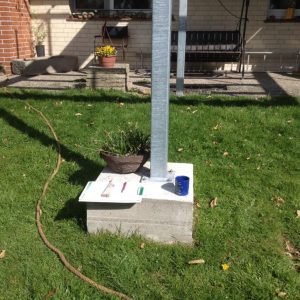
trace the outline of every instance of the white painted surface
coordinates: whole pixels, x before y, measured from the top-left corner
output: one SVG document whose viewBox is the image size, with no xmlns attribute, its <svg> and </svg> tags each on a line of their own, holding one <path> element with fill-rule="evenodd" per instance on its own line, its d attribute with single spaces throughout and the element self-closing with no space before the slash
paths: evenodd
<svg viewBox="0 0 300 300">
<path fill-rule="evenodd" d="M 193 191 L 193 164 L 175 163 L 168 163 L 168 172 L 170 175 L 170 180 L 163 182 L 156 182 L 150 181 L 150 164 L 148 161 L 143 168 L 138 173 L 126 174 L 119 174 L 112 172 L 107 168 L 102 171 L 95 182 L 87 184 L 79 199 L 80 202 L 101 203 L 137 203 L 149 199 L 167 201 L 182 202 L 193 203 L 194 194 Z M 175 194 L 175 183 L 174 181 L 176 176 L 182 176 L 182 175 L 190 177 L 189 192 L 188 196 L 179 196 Z M 113 184 L 109 197 L 103 197 L 101 196 L 111 180 Z M 138 189 L 142 187 L 144 188 L 143 196 L 138 195 Z M 123 192 L 122 191 L 123 185 L 126 181 L 126 186 Z"/>
<path fill-rule="evenodd" d="M 89 182 L 86 186 L 79 199 L 80 202 L 108 203 L 138 203 L 142 201 L 142 197 L 137 194 L 139 186 L 136 182 L 127 182 L 124 191 L 122 192 L 125 181 L 115 179 L 111 181 L 107 179 L 100 180 L 93 182 Z M 109 196 L 104 196 L 105 193 Z"/>
</svg>

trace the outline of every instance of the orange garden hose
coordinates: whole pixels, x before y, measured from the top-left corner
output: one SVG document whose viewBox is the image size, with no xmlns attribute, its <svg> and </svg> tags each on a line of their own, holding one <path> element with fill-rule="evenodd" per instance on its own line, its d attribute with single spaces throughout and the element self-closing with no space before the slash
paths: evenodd
<svg viewBox="0 0 300 300">
<path fill-rule="evenodd" d="M 102 285 L 94 281 L 88 277 L 84 275 L 70 263 L 66 258 L 62 251 L 49 242 L 43 230 L 41 221 L 42 209 L 42 201 L 46 194 L 50 183 L 58 172 L 62 163 L 61 148 L 59 140 L 57 135 L 50 122 L 44 114 L 40 111 L 32 106 L 28 103 L 26 103 L 30 108 L 40 115 L 49 128 L 56 142 L 57 146 L 57 158 L 56 165 L 51 174 L 48 178 L 43 187 L 42 192 L 36 204 L 36 222 L 39 234 L 42 240 L 47 247 L 59 257 L 62 263 L 70 272 L 74 274 L 82 280 L 88 283 L 100 291 L 107 294 L 119 297 L 120 299 L 133 300 L 130 297 L 120 292 L 113 290 Z"/>
</svg>

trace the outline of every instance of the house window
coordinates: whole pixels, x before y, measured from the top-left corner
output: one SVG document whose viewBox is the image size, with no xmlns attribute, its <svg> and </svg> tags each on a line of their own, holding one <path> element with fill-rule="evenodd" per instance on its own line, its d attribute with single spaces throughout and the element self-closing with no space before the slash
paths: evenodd
<svg viewBox="0 0 300 300">
<path fill-rule="evenodd" d="M 151 1 L 149 0 L 114 0 L 114 9 L 150 9 L 151 7 Z"/>
<path fill-rule="evenodd" d="M 152 0 L 74 0 L 74 6 L 75 10 L 81 10 L 79 11 L 86 10 L 148 10 L 152 8 Z"/>
<path fill-rule="evenodd" d="M 300 0 L 270 0 L 270 5 L 268 11 L 268 19 L 275 20 L 282 20 L 287 19 L 291 20 L 296 19 L 298 20 L 300 15 Z M 291 11 L 288 12 L 289 7 L 290 8 L 294 9 L 291 13 Z"/>
<path fill-rule="evenodd" d="M 81 10 L 91 10 L 100 9 L 104 9 L 104 0 L 75 0 L 75 8 Z"/>
<path fill-rule="evenodd" d="M 271 0 L 270 3 L 270 8 L 273 9 L 280 9 L 295 8 L 300 9 L 300 0 Z"/>
</svg>

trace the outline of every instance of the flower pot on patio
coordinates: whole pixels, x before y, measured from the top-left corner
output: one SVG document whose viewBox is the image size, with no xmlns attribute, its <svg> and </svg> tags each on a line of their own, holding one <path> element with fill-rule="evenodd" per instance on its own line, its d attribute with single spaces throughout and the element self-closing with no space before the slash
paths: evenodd
<svg viewBox="0 0 300 300">
<path fill-rule="evenodd" d="M 45 46 L 43 45 L 36 45 L 36 51 L 37 57 L 44 57 L 45 55 Z"/>
<path fill-rule="evenodd" d="M 111 68 L 115 65 L 116 61 L 117 52 L 116 48 L 110 45 L 104 45 L 106 46 L 102 46 L 96 47 L 95 51 L 95 55 L 98 57 L 100 65 L 101 66 L 105 68 Z"/>
<path fill-rule="evenodd" d="M 43 22 L 39 23 L 34 26 L 33 25 L 33 30 L 34 40 L 36 52 L 37 57 L 44 57 L 45 55 L 45 49 L 44 42 L 47 35 L 46 26 L 47 25 Z"/>
<path fill-rule="evenodd" d="M 116 56 L 101 56 L 103 57 L 99 57 L 99 61 L 100 65 L 101 66 L 105 68 L 110 68 L 114 67 L 114 66 L 116 62 Z"/>
</svg>

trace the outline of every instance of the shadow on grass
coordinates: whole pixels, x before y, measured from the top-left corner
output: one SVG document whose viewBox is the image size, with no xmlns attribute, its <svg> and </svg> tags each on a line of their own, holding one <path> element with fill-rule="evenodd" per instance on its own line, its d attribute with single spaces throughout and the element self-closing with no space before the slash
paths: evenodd
<svg viewBox="0 0 300 300">
<path fill-rule="evenodd" d="M 43 100 L 83 102 L 116 103 L 122 102 L 130 104 L 134 104 L 149 103 L 150 105 L 151 100 L 150 96 L 143 96 L 133 93 L 125 93 L 117 91 L 91 90 L 79 90 L 73 89 L 62 91 L 50 92 L 44 91 L 24 90 L 4 89 L 0 89 L 0 98 L 8 99 L 33 100 L 43 101 Z M 251 97 L 241 96 L 207 95 L 187 95 L 189 96 L 181 97 L 171 96 L 170 103 L 176 105 L 201 105 L 214 106 L 229 107 L 258 106 L 262 107 L 279 106 L 291 106 L 299 104 L 297 97 L 293 97 L 288 95 L 274 97 L 255 98 Z"/>
<path fill-rule="evenodd" d="M 63 208 L 59 210 L 55 218 L 55 221 L 60 221 L 64 220 L 71 219 L 75 220 L 76 224 L 85 231 L 87 231 L 86 222 L 86 204 L 84 203 L 79 203 L 78 199 L 80 195 L 79 193 L 75 198 L 72 198 L 66 201 Z"/>
<path fill-rule="evenodd" d="M 103 166 L 93 161 L 70 149 L 61 143 L 61 152 L 62 158 L 68 161 L 74 161 L 80 166 L 80 170 L 76 172 L 69 177 L 69 181 L 72 183 L 77 184 L 84 186 L 86 182 L 96 178 L 102 170 Z M 0 118 L 4 120 L 7 124 L 19 131 L 23 134 L 27 136 L 40 142 L 42 145 L 47 147 L 52 146 L 56 147 L 56 141 L 52 138 L 43 133 L 29 125 L 19 118 L 13 115 L 5 109 L 0 108 Z M 65 204 L 65 207 L 59 211 L 56 220 L 75 218 L 77 220 L 77 224 L 83 228 L 85 228 L 85 225 L 83 226 L 85 218 L 84 213 L 85 215 L 85 210 L 84 205 L 78 203 L 78 198 L 68 200 Z"/>
</svg>

